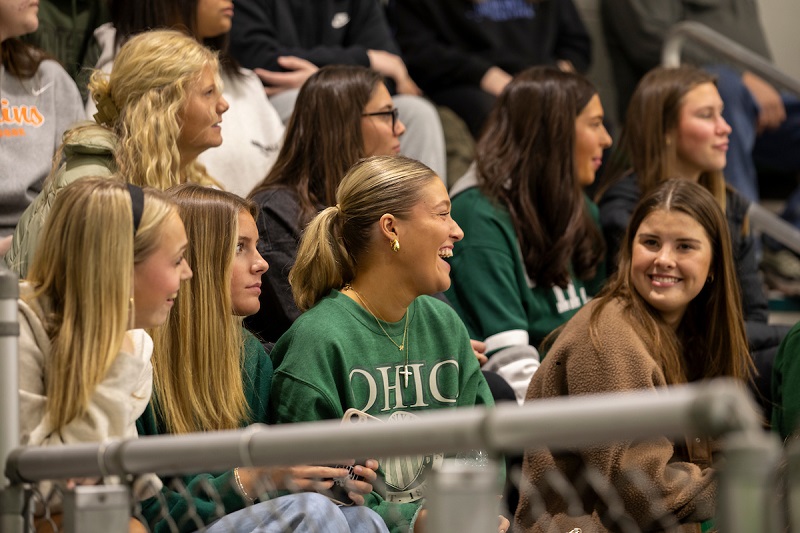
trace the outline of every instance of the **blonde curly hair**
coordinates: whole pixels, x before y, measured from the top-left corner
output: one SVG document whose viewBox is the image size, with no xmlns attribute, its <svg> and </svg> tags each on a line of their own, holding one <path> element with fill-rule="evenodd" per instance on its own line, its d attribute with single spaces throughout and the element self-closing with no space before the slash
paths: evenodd
<svg viewBox="0 0 800 533">
<path fill-rule="evenodd" d="M 217 54 L 183 33 L 171 30 L 154 30 L 134 36 L 123 45 L 116 57 L 111 75 L 96 69 L 91 76 L 89 88 L 99 110 L 108 109 L 111 102 L 111 112 L 97 118 L 115 132 L 119 140 L 115 155 L 118 173 L 134 184 L 165 189 L 186 181 L 218 185 L 196 160 L 182 166 L 178 143 L 181 126 L 181 113 L 185 106 L 190 87 L 197 82 L 208 67 L 213 71 L 218 89 L 222 88 Z"/>
</svg>

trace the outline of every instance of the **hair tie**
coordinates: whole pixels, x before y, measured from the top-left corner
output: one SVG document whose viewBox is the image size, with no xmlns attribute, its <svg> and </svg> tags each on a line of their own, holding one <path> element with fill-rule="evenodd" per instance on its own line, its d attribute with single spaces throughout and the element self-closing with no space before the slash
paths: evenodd
<svg viewBox="0 0 800 533">
<path fill-rule="evenodd" d="M 115 122 L 119 115 L 119 111 L 111 96 L 110 92 L 101 95 L 97 100 L 97 113 L 94 114 L 93 117 L 97 123 L 108 126 L 112 126 Z"/>
<path fill-rule="evenodd" d="M 131 198 L 133 222 L 133 234 L 135 235 L 139 227 L 141 220 L 143 211 L 144 199 L 143 189 L 133 184 L 127 184 L 128 190 Z"/>
</svg>

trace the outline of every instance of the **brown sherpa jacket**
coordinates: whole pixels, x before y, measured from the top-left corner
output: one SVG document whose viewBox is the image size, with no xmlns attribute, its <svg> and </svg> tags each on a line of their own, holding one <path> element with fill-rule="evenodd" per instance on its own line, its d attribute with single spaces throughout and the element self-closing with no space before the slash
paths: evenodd
<svg viewBox="0 0 800 533">
<path fill-rule="evenodd" d="M 666 437 L 645 440 L 622 442 L 552 455 L 547 449 L 527 450 L 525 455 L 519 505 L 515 517 L 515 531 L 565 533 L 576 530 L 582 533 L 623 529 L 608 494 L 618 494 L 624 504 L 624 511 L 641 531 L 674 530 L 676 518 L 683 526 L 682 531 L 700 531 L 699 522 L 712 518 L 715 510 L 716 483 L 712 469 L 708 467 L 710 457 L 708 441 L 704 439 L 687 439 L 688 447 L 676 446 Z M 615 392 L 662 387 L 666 385 L 664 374 L 649 353 L 633 325 L 624 315 L 623 304 L 617 300 L 610 301 L 599 317 L 598 330 L 601 350 L 594 349 L 589 334 L 589 320 L 599 300 L 594 300 L 581 309 L 566 326 L 548 353 L 529 385 L 526 401 L 560 396 Z M 572 508 L 553 486 L 553 476 L 559 472 L 576 491 Z M 587 482 L 586 466 L 599 471 L 601 483 L 611 483 L 613 490 L 593 490 Z M 539 496 L 530 493 L 535 488 Z"/>
</svg>

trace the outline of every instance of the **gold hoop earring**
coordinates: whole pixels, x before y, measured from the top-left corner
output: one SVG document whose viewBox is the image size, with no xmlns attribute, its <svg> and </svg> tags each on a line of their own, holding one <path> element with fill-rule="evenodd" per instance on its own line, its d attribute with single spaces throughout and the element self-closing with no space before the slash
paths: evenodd
<svg viewBox="0 0 800 533">
<path fill-rule="evenodd" d="M 391 241 L 391 248 L 394 253 L 398 252 L 400 248 L 400 244 L 398 239 L 396 238 Z"/>
</svg>

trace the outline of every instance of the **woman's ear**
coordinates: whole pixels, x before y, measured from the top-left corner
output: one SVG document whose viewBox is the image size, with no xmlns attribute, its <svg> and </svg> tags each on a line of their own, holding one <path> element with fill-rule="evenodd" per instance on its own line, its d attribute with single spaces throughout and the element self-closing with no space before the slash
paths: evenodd
<svg viewBox="0 0 800 533">
<path fill-rule="evenodd" d="M 379 227 L 382 238 L 386 239 L 386 242 L 391 242 L 398 238 L 398 220 L 392 215 L 387 213 L 382 216 L 379 221 Z"/>
</svg>

